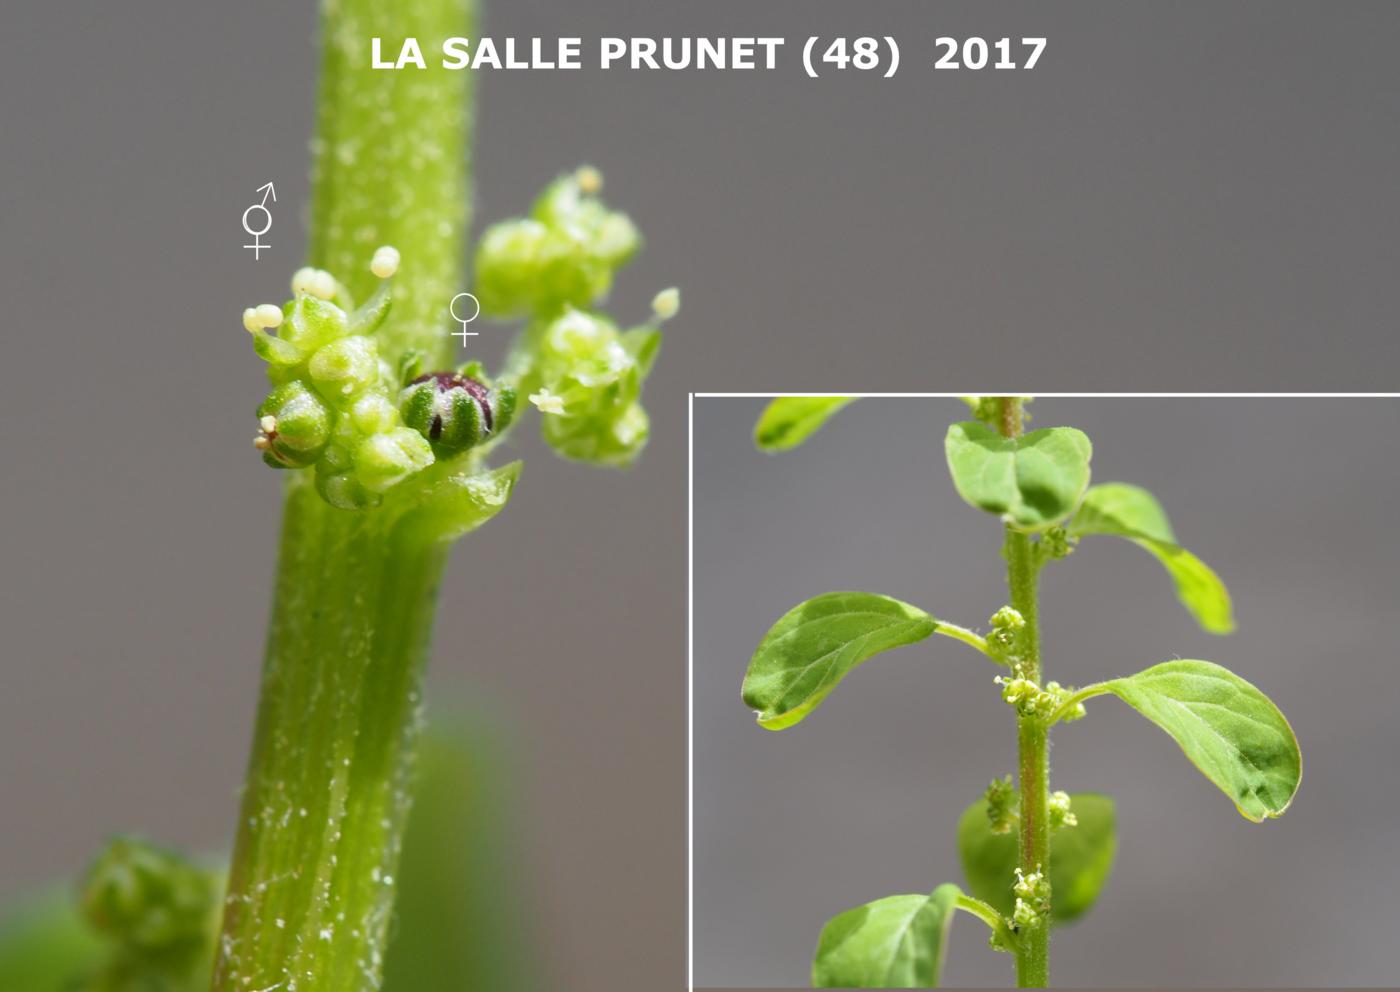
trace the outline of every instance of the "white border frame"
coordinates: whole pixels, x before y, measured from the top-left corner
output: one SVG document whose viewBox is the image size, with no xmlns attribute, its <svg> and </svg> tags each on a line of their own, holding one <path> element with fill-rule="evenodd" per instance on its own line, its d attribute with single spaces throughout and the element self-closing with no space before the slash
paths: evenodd
<svg viewBox="0 0 1400 992">
<path fill-rule="evenodd" d="M 863 399 L 922 398 L 957 398 L 967 395 L 1032 395 L 1038 398 L 1133 399 L 1400 399 L 1400 392 L 1043 392 L 1010 390 L 987 391 L 923 392 L 689 392 L 687 402 L 687 676 L 686 694 L 687 716 L 687 913 L 686 991 L 695 992 L 694 974 L 694 596 L 694 403 L 696 399 L 711 399 L 850 396 Z"/>
</svg>

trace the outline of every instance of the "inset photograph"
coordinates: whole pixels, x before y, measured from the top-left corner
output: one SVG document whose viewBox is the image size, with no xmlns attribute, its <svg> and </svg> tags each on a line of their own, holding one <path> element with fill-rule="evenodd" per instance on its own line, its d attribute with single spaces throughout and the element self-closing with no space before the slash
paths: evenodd
<svg viewBox="0 0 1400 992">
<path fill-rule="evenodd" d="M 1400 398 L 1223 396 L 698 396 L 692 400 L 693 964 L 696 988 L 927 988 L 947 986 L 1391 986 L 1400 979 L 1391 951 L 1400 868 L 1392 854 L 1400 692 L 1395 679 L 1396 555 L 1393 500 Z"/>
</svg>

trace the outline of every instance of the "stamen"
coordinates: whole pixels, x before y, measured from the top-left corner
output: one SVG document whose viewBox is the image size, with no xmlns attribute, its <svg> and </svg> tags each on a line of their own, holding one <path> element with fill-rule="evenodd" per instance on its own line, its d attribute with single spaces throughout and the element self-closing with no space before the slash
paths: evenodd
<svg viewBox="0 0 1400 992">
<path fill-rule="evenodd" d="M 680 305 L 680 294 L 677 288 L 671 287 L 656 294 L 652 302 L 652 310 L 658 320 L 665 321 L 670 319 L 678 313 Z"/>
<path fill-rule="evenodd" d="M 387 245 L 379 248 L 374 253 L 370 267 L 373 274 L 380 279 L 387 279 L 393 276 L 396 272 L 400 263 L 400 254 L 396 248 Z"/>
<path fill-rule="evenodd" d="M 258 306 L 254 312 L 258 322 L 263 328 L 276 328 L 282 323 L 283 313 L 281 308 L 273 304 L 264 304 Z"/>
<path fill-rule="evenodd" d="M 599 170 L 591 166 L 582 166 L 575 172 L 575 179 L 581 192 L 589 196 L 598 194 L 603 189 L 603 176 Z"/>
</svg>

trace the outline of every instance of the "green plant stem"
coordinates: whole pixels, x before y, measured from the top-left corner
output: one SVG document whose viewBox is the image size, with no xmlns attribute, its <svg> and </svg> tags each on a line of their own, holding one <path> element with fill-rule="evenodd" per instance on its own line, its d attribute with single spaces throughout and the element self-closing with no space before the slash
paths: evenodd
<svg viewBox="0 0 1400 992">
<path fill-rule="evenodd" d="M 1038 716 L 1018 714 L 1018 779 L 1020 799 L 1019 865 L 1024 874 L 1048 869 L 1050 839 L 1048 813 L 1049 786 L 1048 727 Z M 1038 613 L 1038 582 L 1040 563 L 1029 535 L 1006 525 L 1004 547 L 1011 604 L 1025 620 L 1022 640 L 1021 675 L 1037 683 L 1042 682 Z M 1049 953 L 1049 928 L 1048 915 L 1032 928 L 1024 928 L 1016 945 L 1018 987 L 1045 987 L 1048 983 Z M 1024 416 L 1020 398 L 1002 398 L 1001 434 L 1010 437 L 1020 436 Z"/>
<path fill-rule="evenodd" d="M 390 507 L 352 512 L 333 508 L 317 495 L 307 472 L 289 473 L 269 637 L 213 985 L 214 992 L 340 992 L 378 989 L 393 908 L 394 878 L 410 800 L 409 779 L 420 719 L 420 684 L 447 545 L 418 529 L 397 525 Z M 328 269 L 361 300 L 370 290 L 369 258 L 378 245 L 393 244 L 403 258 L 393 289 L 393 311 L 379 335 L 381 354 L 390 360 L 405 347 L 421 348 L 438 367 L 451 355 L 443 317 L 463 268 L 463 243 L 467 224 L 468 74 L 438 69 L 375 72 L 369 68 L 370 37 L 417 36 L 427 52 L 448 36 L 473 34 L 468 0 L 421 0 L 407 9 L 375 0 L 327 0 L 323 11 L 320 107 L 315 148 L 310 263 Z"/>
</svg>

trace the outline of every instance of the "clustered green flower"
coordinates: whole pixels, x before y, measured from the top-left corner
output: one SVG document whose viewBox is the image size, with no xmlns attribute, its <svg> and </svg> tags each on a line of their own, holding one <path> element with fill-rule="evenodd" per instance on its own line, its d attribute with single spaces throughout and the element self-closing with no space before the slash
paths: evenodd
<svg viewBox="0 0 1400 992">
<path fill-rule="evenodd" d="M 266 361 L 273 388 L 258 410 L 260 432 L 253 442 L 269 466 L 292 469 L 314 467 L 318 492 L 335 506 L 352 510 L 377 504 L 388 489 L 431 464 L 435 457 L 428 437 L 403 423 L 397 401 L 400 383 L 397 371 L 379 352 L 374 334 L 390 312 L 388 281 L 397 267 L 398 253 L 387 246 L 376 252 L 371 268 L 385 280 L 365 305 L 355 309 L 346 291 L 331 274 L 315 269 L 302 269 L 292 278 L 293 299 L 280 309 L 268 304 L 244 312 L 244 325 L 252 335 L 256 352 Z"/>
<path fill-rule="evenodd" d="M 1071 697 L 1075 689 L 1061 686 L 1057 681 L 1049 681 L 1043 689 L 1033 681 L 1015 674 L 1012 678 L 995 677 L 994 682 L 1001 686 L 1003 700 L 1017 709 L 1022 716 L 1047 718 Z M 1083 703 L 1075 703 L 1061 718 L 1067 721 L 1077 720 L 1085 714 Z"/>
<path fill-rule="evenodd" d="M 125 943 L 149 950 L 161 949 L 185 942 L 202 940 L 218 895 L 209 875 L 179 857 L 134 838 L 120 837 L 109 842 L 89 870 L 83 886 L 83 913 L 94 928 Z"/>
<path fill-rule="evenodd" d="M 542 435 L 549 445 L 566 458 L 619 467 L 632 462 L 648 440 L 649 420 L 640 400 L 643 382 L 650 371 L 660 345 L 660 324 L 679 311 L 679 293 L 672 288 L 656 295 L 649 322 L 626 331 L 595 308 L 610 290 L 615 272 L 633 257 L 641 244 L 640 233 L 625 215 L 608 209 L 599 198 L 603 179 L 596 169 L 585 167 L 554 181 L 537 200 L 529 217 L 496 224 L 485 232 L 475 258 L 476 289 L 484 315 L 500 317 L 529 317 L 529 324 L 508 365 L 521 390 L 542 414 Z"/>
<path fill-rule="evenodd" d="M 1078 539 L 1069 535 L 1068 531 L 1062 526 L 1056 526 L 1045 531 L 1037 544 L 1037 550 L 1042 560 L 1062 559 L 1073 553 Z"/>
<path fill-rule="evenodd" d="M 1078 824 L 1077 815 L 1072 811 L 1070 794 L 1062 790 L 1057 790 L 1051 794 L 1048 800 L 1048 819 L 1051 829 L 1059 829 L 1065 827 L 1072 827 Z"/>
<path fill-rule="evenodd" d="M 1038 865 L 1036 871 L 1026 875 L 1020 868 L 1016 869 L 1017 882 L 1012 886 L 1016 899 L 1011 921 L 1013 926 L 1018 930 L 1032 928 L 1041 924 L 1050 911 L 1051 888 L 1050 883 Z"/>
<path fill-rule="evenodd" d="M 220 906 L 221 882 L 213 873 L 192 864 L 177 855 L 135 838 L 119 837 L 109 841 L 87 872 L 80 891 L 82 912 L 89 926 L 104 937 L 107 948 L 99 963 L 88 972 L 75 977 L 71 989 L 76 992 L 180 992 L 207 987 Z"/>
<path fill-rule="evenodd" d="M 1019 803 L 1017 792 L 1013 784 L 1011 775 L 1007 774 L 1003 778 L 993 780 L 986 789 L 987 814 L 991 832 L 995 834 L 1006 834 L 1011 832 L 1019 819 L 1018 807 Z"/>
<path fill-rule="evenodd" d="M 292 279 L 293 299 L 281 307 L 266 304 L 246 310 L 242 319 L 257 352 L 268 364 L 272 389 L 257 411 L 260 430 L 254 444 L 272 468 L 314 469 L 317 490 L 332 505 L 350 510 L 378 505 L 389 490 L 434 464 L 498 440 L 514 420 L 519 393 L 541 410 L 543 437 L 560 455 L 597 464 L 621 466 L 632 462 L 648 440 L 649 420 L 639 398 L 661 343 L 660 324 L 678 312 L 680 295 L 673 288 L 656 295 L 648 323 L 626 331 L 593 308 L 610 290 L 615 272 L 640 248 L 641 236 L 626 215 L 608 209 L 598 197 L 602 180 L 597 170 L 584 167 L 549 184 L 526 218 L 499 223 L 486 231 L 476 255 L 476 293 L 487 316 L 531 318 L 499 380 L 493 380 L 479 363 L 469 362 L 449 370 L 424 370 L 421 354 L 381 355 L 375 333 L 391 313 L 390 282 L 401 260 L 391 245 L 376 250 L 369 267 L 382 281 L 370 299 L 358 308 L 333 273 L 302 268 Z"/>
<path fill-rule="evenodd" d="M 1010 662 L 1018 658 L 1021 654 L 1024 638 L 1025 620 L 1019 611 L 1008 605 L 1000 608 L 989 620 L 992 630 L 987 639 L 989 647 L 997 658 Z"/>
</svg>

